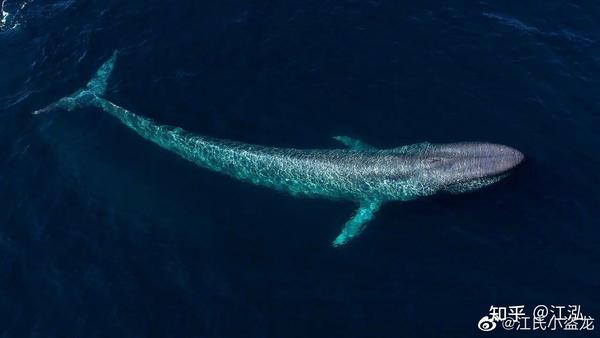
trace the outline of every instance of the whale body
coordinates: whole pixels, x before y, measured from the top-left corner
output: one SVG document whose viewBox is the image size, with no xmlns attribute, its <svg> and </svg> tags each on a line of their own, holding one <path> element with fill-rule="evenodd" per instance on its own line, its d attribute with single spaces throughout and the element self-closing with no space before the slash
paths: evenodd
<svg viewBox="0 0 600 338">
<path fill-rule="evenodd" d="M 345 149 L 288 149 L 254 145 L 193 134 L 177 127 L 161 125 L 149 118 L 135 114 L 104 98 L 110 76 L 113 70 L 117 56 L 116 51 L 98 70 L 86 87 L 34 113 L 38 114 L 56 108 L 71 110 L 87 106 L 97 107 L 119 119 L 123 124 L 144 138 L 200 166 L 244 181 L 301 196 L 353 201 L 359 204 L 358 210 L 346 223 L 341 232 L 333 242 L 333 246 L 340 246 L 357 237 L 384 202 L 391 201 L 406 201 L 443 192 L 460 193 L 479 189 L 501 180 L 524 159 L 523 153 L 508 146 L 488 143 L 470 142 L 440 144 L 422 143 L 387 149 L 378 149 L 359 140 L 345 136 L 333 137 L 343 145 Z"/>
</svg>

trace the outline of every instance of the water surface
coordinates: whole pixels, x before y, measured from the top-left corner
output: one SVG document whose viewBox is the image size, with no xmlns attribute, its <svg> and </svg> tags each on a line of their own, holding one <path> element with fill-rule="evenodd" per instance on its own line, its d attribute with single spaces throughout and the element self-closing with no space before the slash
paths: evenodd
<svg viewBox="0 0 600 338">
<path fill-rule="evenodd" d="M 600 6 L 594 1 L 540 1 L 505 4 L 428 1 L 416 3 L 392 1 L 346 2 L 298 1 L 43 1 L 3 0 L 0 43 L 0 335 L 6 337 L 434 337 L 464 337 L 477 334 L 476 324 L 492 305 L 580 304 L 586 313 L 599 318 L 600 200 L 597 192 L 600 181 Z M 139 138 L 108 115 L 94 108 L 32 116 L 31 112 L 84 85 L 95 70 L 116 49 L 122 51 L 108 93 L 109 99 L 139 114 L 198 133 L 264 145 L 304 148 L 337 147 L 332 135 L 349 135 L 384 148 L 420 142 L 486 141 L 510 145 L 525 153 L 529 161 L 514 176 L 498 185 L 477 193 L 386 205 L 358 240 L 339 250 L 329 246 L 355 207 L 350 203 L 295 198 L 205 171 Z"/>
</svg>

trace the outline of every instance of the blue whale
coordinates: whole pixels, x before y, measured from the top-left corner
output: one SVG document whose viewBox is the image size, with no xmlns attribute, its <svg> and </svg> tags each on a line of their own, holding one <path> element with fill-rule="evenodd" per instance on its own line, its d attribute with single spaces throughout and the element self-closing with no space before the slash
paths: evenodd
<svg viewBox="0 0 600 338">
<path fill-rule="evenodd" d="M 358 205 L 356 213 L 349 219 L 333 242 L 333 246 L 341 246 L 358 236 L 384 202 L 391 201 L 405 201 L 441 193 L 460 193 L 479 189 L 499 181 L 524 160 L 524 154 L 508 146 L 488 143 L 470 142 L 443 144 L 422 143 L 387 149 L 378 149 L 359 140 L 344 136 L 333 137 L 346 147 L 342 149 L 288 149 L 262 146 L 192 134 L 180 128 L 159 124 L 151 119 L 135 114 L 107 100 L 104 96 L 117 56 L 116 51 L 98 70 L 86 87 L 34 113 L 38 114 L 56 108 L 71 110 L 83 107 L 96 107 L 112 115 L 142 137 L 202 167 L 225 174 L 244 181 L 301 196 L 355 201 Z"/>
</svg>

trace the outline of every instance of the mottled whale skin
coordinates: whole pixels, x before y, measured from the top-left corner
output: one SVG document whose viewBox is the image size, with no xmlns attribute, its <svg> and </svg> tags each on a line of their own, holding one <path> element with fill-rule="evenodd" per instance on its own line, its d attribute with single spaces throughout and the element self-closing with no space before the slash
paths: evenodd
<svg viewBox="0 0 600 338">
<path fill-rule="evenodd" d="M 510 147 L 496 144 L 471 142 L 467 143 L 439 144 L 422 143 L 389 149 L 377 149 L 359 140 L 344 136 L 333 137 L 348 148 L 342 149 L 320 149 L 308 150 L 268 147 L 196 135 L 177 127 L 161 125 L 148 118 L 137 115 L 103 98 L 117 55 L 116 51 L 99 69 L 93 79 L 82 89 L 35 113 L 39 113 L 56 108 L 71 110 L 86 106 L 94 106 L 110 114 L 144 138 L 202 167 L 225 174 L 244 181 L 289 193 L 293 195 L 355 201 L 360 205 L 356 213 L 347 223 L 333 242 L 334 247 L 343 245 L 359 234 L 385 201 L 405 201 L 442 192 L 459 193 L 481 188 L 500 180 L 524 159 L 523 154 Z"/>
</svg>

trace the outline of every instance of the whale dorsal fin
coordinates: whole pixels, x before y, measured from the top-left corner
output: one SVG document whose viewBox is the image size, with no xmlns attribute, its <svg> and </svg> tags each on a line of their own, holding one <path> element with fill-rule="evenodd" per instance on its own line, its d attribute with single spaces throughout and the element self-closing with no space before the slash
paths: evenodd
<svg viewBox="0 0 600 338">
<path fill-rule="evenodd" d="M 376 212 L 381 206 L 381 201 L 362 201 L 354 216 L 346 222 L 341 232 L 333 242 L 332 245 L 336 247 L 344 245 L 354 238 L 358 236 L 364 229 L 366 225 L 374 216 Z"/>
<path fill-rule="evenodd" d="M 333 138 L 336 140 L 340 142 L 349 148 L 355 150 L 373 150 L 377 149 L 377 148 L 366 143 L 358 139 L 353 138 L 346 136 L 334 136 Z"/>
</svg>

